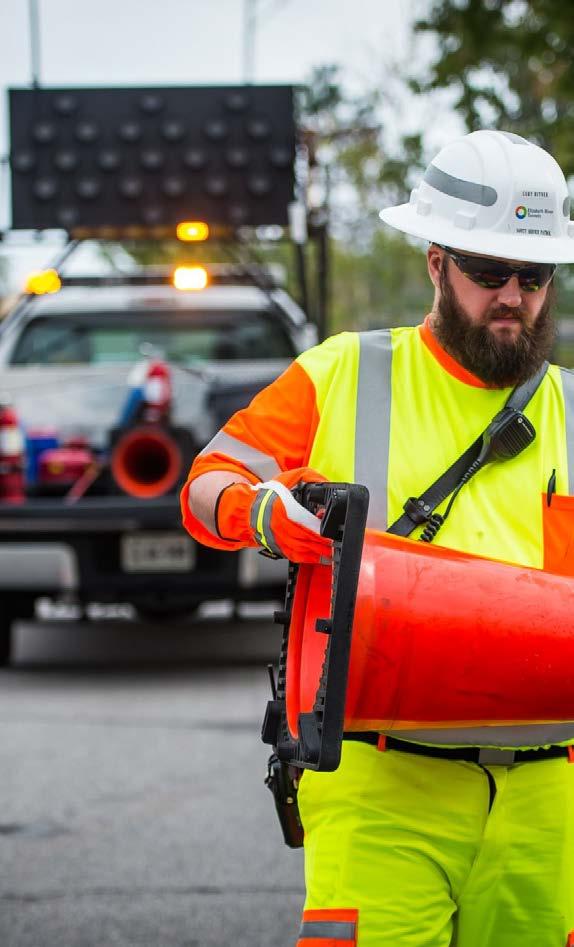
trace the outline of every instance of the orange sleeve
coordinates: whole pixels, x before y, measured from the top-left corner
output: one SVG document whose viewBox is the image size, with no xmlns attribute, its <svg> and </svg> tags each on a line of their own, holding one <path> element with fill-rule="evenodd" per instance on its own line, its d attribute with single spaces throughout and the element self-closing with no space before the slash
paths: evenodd
<svg viewBox="0 0 574 947">
<path fill-rule="evenodd" d="M 256 395 L 248 407 L 237 412 L 222 429 L 226 433 L 275 458 L 282 471 L 307 466 L 319 418 L 316 403 L 316 392 L 312 381 L 298 362 L 294 362 L 276 381 Z"/>
<path fill-rule="evenodd" d="M 222 428 L 222 432 L 250 447 L 274 459 L 281 471 L 307 466 L 319 419 L 313 382 L 298 362 L 293 362 L 277 380 L 256 395 L 248 407 L 237 412 Z M 207 530 L 193 515 L 189 507 L 189 488 L 194 479 L 212 470 L 235 472 L 254 484 L 262 479 L 240 460 L 218 451 L 198 455 L 193 462 L 187 481 L 181 492 L 181 506 L 184 527 L 199 541 L 215 548 L 234 550 L 238 545 L 221 539 Z"/>
</svg>

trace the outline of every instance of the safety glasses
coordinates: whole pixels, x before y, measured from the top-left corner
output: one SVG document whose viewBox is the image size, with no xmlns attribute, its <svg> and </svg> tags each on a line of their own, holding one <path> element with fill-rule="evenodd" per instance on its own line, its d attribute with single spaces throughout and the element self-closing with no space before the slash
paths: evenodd
<svg viewBox="0 0 574 947">
<path fill-rule="evenodd" d="M 536 292 L 548 284 L 554 275 L 556 268 L 556 264 L 538 263 L 515 263 L 509 264 L 485 257 L 464 255 L 443 245 L 442 248 L 453 261 L 461 272 L 476 284 L 488 289 L 499 289 L 507 283 L 513 275 L 517 276 L 520 288 L 523 292 Z"/>
</svg>

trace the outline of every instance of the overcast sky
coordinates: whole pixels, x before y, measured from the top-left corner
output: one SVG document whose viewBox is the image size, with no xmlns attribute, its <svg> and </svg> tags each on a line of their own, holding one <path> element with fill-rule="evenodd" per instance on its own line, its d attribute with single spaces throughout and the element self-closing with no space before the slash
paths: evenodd
<svg viewBox="0 0 574 947">
<path fill-rule="evenodd" d="M 46 84 L 83 84 L 233 82 L 242 81 L 242 43 L 245 0 L 47 0 L 37 0 L 41 23 L 42 55 L 41 80 Z M 254 0 L 258 14 L 256 81 L 302 81 L 313 64 L 337 61 L 361 73 L 371 55 L 388 56 L 405 50 L 414 10 L 425 8 L 425 0 Z M 2 38 L 1 84 L 26 83 L 30 80 L 28 0 L 2 0 L 0 7 L 0 34 Z"/>
<path fill-rule="evenodd" d="M 49 0 L 37 0 L 40 26 L 40 83 L 47 86 L 199 84 L 238 83 L 243 81 L 243 25 L 246 0 Z M 412 22 L 428 6 L 428 0 L 253 0 L 259 13 L 256 37 L 254 82 L 302 82 L 314 65 L 340 63 L 347 83 L 356 89 L 372 86 L 392 62 L 406 62 L 413 55 Z M 0 0 L 0 35 L 3 44 L 0 59 L 0 154 L 8 149 L 6 88 L 30 85 L 32 75 L 30 49 L 29 0 Z M 430 131 L 438 146 L 458 132 L 457 122 L 447 116 Z M 0 193 L 0 229 L 8 225 L 6 179 Z"/>
</svg>

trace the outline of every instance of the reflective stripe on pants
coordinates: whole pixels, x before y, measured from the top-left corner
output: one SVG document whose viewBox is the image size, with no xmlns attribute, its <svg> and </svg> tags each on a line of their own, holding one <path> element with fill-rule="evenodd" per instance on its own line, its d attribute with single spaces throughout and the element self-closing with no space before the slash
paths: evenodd
<svg viewBox="0 0 574 947">
<path fill-rule="evenodd" d="M 353 909 L 346 909 L 314 910 L 304 910 L 297 947 L 354 947 L 357 943 L 358 911 Z"/>
</svg>

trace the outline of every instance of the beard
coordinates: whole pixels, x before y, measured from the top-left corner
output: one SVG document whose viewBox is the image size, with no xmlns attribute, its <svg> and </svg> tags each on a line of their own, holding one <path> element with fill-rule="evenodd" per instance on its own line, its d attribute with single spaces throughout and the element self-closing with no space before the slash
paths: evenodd
<svg viewBox="0 0 574 947">
<path fill-rule="evenodd" d="M 446 351 L 466 369 L 490 387 L 507 387 L 520 385 L 535 374 L 550 353 L 555 338 L 555 325 L 552 313 L 555 304 L 556 294 L 553 282 L 549 285 L 545 300 L 533 325 L 527 325 L 528 312 L 524 309 L 495 305 L 487 311 L 483 324 L 474 324 L 457 298 L 448 277 L 447 269 L 448 263 L 445 257 L 442 264 L 440 279 L 441 298 L 438 304 L 438 317 L 433 324 L 433 329 L 438 340 Z M 515 317 L 521 320 L 522 328 L 518 337 L 508 340 L 497 338 L 489 327 L 490 320 L 498 316 Z"/>
</svg>

